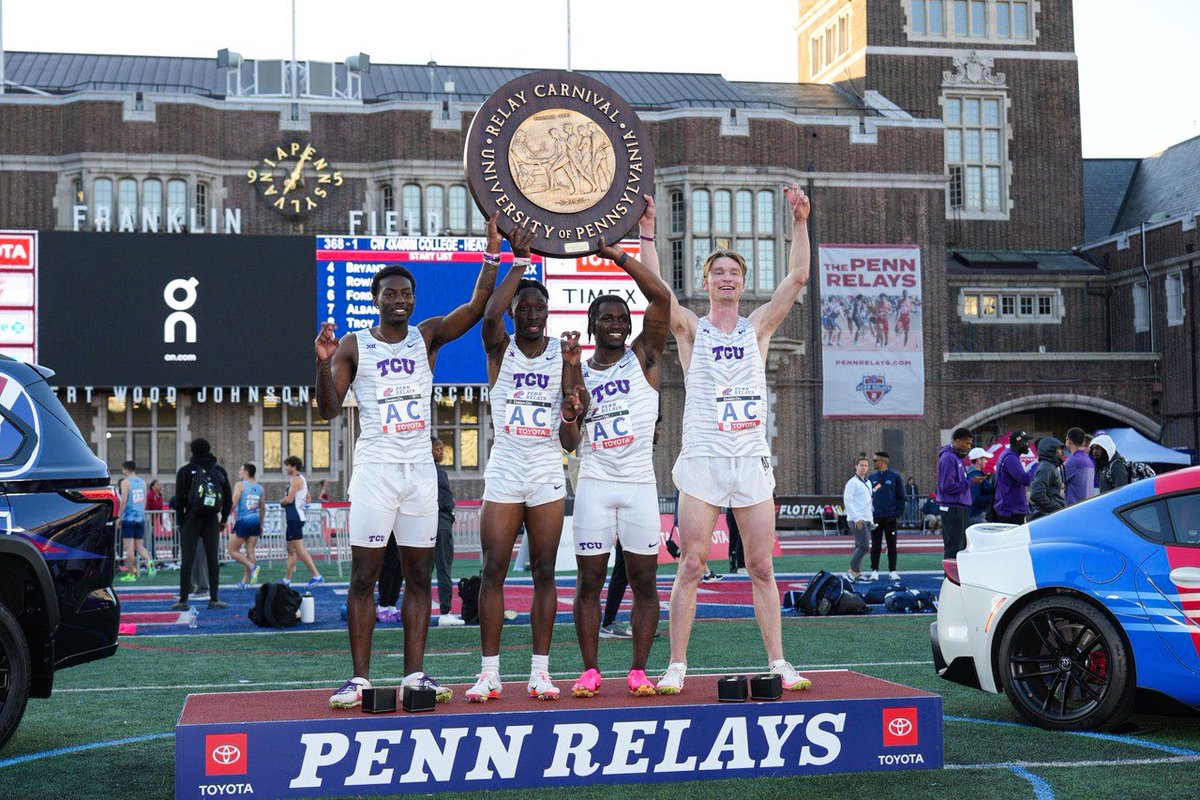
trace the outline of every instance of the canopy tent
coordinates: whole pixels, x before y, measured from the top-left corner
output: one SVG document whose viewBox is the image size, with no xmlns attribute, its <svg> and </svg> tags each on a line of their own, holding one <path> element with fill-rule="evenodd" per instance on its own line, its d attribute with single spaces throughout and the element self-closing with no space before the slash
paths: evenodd
<svg viewBox="0 0 1200 800">
<path fill-rule="evenodd" d="M 1139 461 L 1154 464 L 1166 464 L 1190 466 L 1191 458 L 1189 454 L 1167 448 L 1150 440 L 1131 428 L 1112 428 L 1098 431 L 1097 435 L 1104 433 L 1110 436 L 1116 444 L 1117 452 L 1130 461 Z"/>
</svg>

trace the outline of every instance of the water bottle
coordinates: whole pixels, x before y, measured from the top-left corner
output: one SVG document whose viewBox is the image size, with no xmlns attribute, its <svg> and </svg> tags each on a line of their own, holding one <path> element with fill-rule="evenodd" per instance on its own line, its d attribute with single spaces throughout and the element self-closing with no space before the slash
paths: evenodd
<svg viewBox="0 0 1200 800">
<path fill-rule="evenodd" d="M 195 606 L 191 606 L 189 609 L 188 624 L 189 628 L 195 629 L 197 627 L 199 612 Z"/>
<path fill-rule="evenodd" d="M 315 616 L 315 601 L 311 592 L 306 592 L 302 598 L 300 609 L 300 620 L 302 624 L 310 624 L 314 622 Z"/>
</svg>

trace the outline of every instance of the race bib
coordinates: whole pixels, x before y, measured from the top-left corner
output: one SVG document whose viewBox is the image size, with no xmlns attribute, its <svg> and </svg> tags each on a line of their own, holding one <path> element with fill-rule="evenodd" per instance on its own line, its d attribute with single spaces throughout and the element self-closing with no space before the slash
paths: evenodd
<svg viewBox="0 0 1200 800">
<path fill-rule="evenodd" d="M 145 500 L 145 490 L 140 488 L 133 488 L 130 493 L 130 504 L 143 504 Z"/>
<path fill-rule="evenodd" d="M 389 384 L 378 387 L 376 393 L 381 422 L 381 431 L 385 434 L 396 434 L 425 429 L 427 424 L 423 416 L 423 400 L 418 384 Z"/>
<path fill-rule="evenodd" d="M 260 496 L 256 494 L 244 494 L 245 502 L 245 507 L 248 512 L 253 512 L 259 510 L 260 500 Z"/>
<path fill-rule="evenodd" d="M 513 390 L 509 395 L 505 411 L 506 417 L 503 431 L 515 436 L 538 438 L 549 438 L 552 434 L 552 425 L 553 395 L 549 392 L 523 388 Z"/>
<path fill-rule="evenodd" d="M 733 432 L 755 427 L 764 423 L 760 415 L 762 404 L 762 396 L 756 388 L 744 386 L 716 386 L 716 419 L 718 431 Z"/>
<path fill-rule="evenodd" d="M 631 445 L 635 439 L 632 429 L 628 400 L 622 397 L 617 399 L 600 404 L 589 414 L 586 421 L 590 446 L 592 450 L 619 448 Z"/>
</svg>

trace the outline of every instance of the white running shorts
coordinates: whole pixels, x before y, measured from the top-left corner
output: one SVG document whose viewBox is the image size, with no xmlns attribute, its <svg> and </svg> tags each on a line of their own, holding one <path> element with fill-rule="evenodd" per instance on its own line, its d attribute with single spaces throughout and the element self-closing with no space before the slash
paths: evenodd
<svg viewBox="0 0 1200 800">
<path fill-rule="evenodd" d="M 619 540 L 624 551 L 644 555 L 657 555 L 661 541 L 661 531 L 657 487 L 655 483 L 627 483 L 580 477 L 577 487 L 572 524 L 576 555 L 605 555 L 612 551 L 615 541 Z"/>
<path fill-rule="evenodd" d="M 384 548 L 393 533 L 398 545 L 406 547 L 433 548 L 436 542 L 438 518 L 436 468 L 432 462 L 417 464 L 368 463 L 355 466 L 349 489 L 350 508 L 349 531 L 351 545 L 373 548 Z"/>
<path fill-rule="evenodd" d="M 770 456 L 750 456 L 728 457 L 701 456 L 687 457 L 679 456 L 673 468 L 672 475 L 675 485 L 681 491 L 716 507 L 744 508 L 756 505 L 766 500 L 772 499 L 775 482 Z"/>
<path fill-rule="evenodd" d="M 554 483 L 529 483 L 519 480 L 492 478 L 485 478 L 484 501 L 496 503 L 508 503 L 523 504 L 528 507 L 534 507 L 565 498 L 566 477 Z"/>
</svg>

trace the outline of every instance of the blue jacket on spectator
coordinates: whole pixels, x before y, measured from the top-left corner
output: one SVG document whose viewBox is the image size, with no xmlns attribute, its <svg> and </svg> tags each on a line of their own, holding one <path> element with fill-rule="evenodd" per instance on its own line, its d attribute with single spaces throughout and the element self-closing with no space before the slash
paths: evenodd
<svg viewBox="0 0 1200 800">
<path fill-rule="evenodd" d="M 868 478 L 874 488 L 873 499 L 873 514 L 876 520 L 882 517 L 899 517 L 903 515 L 906 503 L 906 494 L 902 477 L 897 473 L 889 469 L 872 473 Z"/>
</svg>

